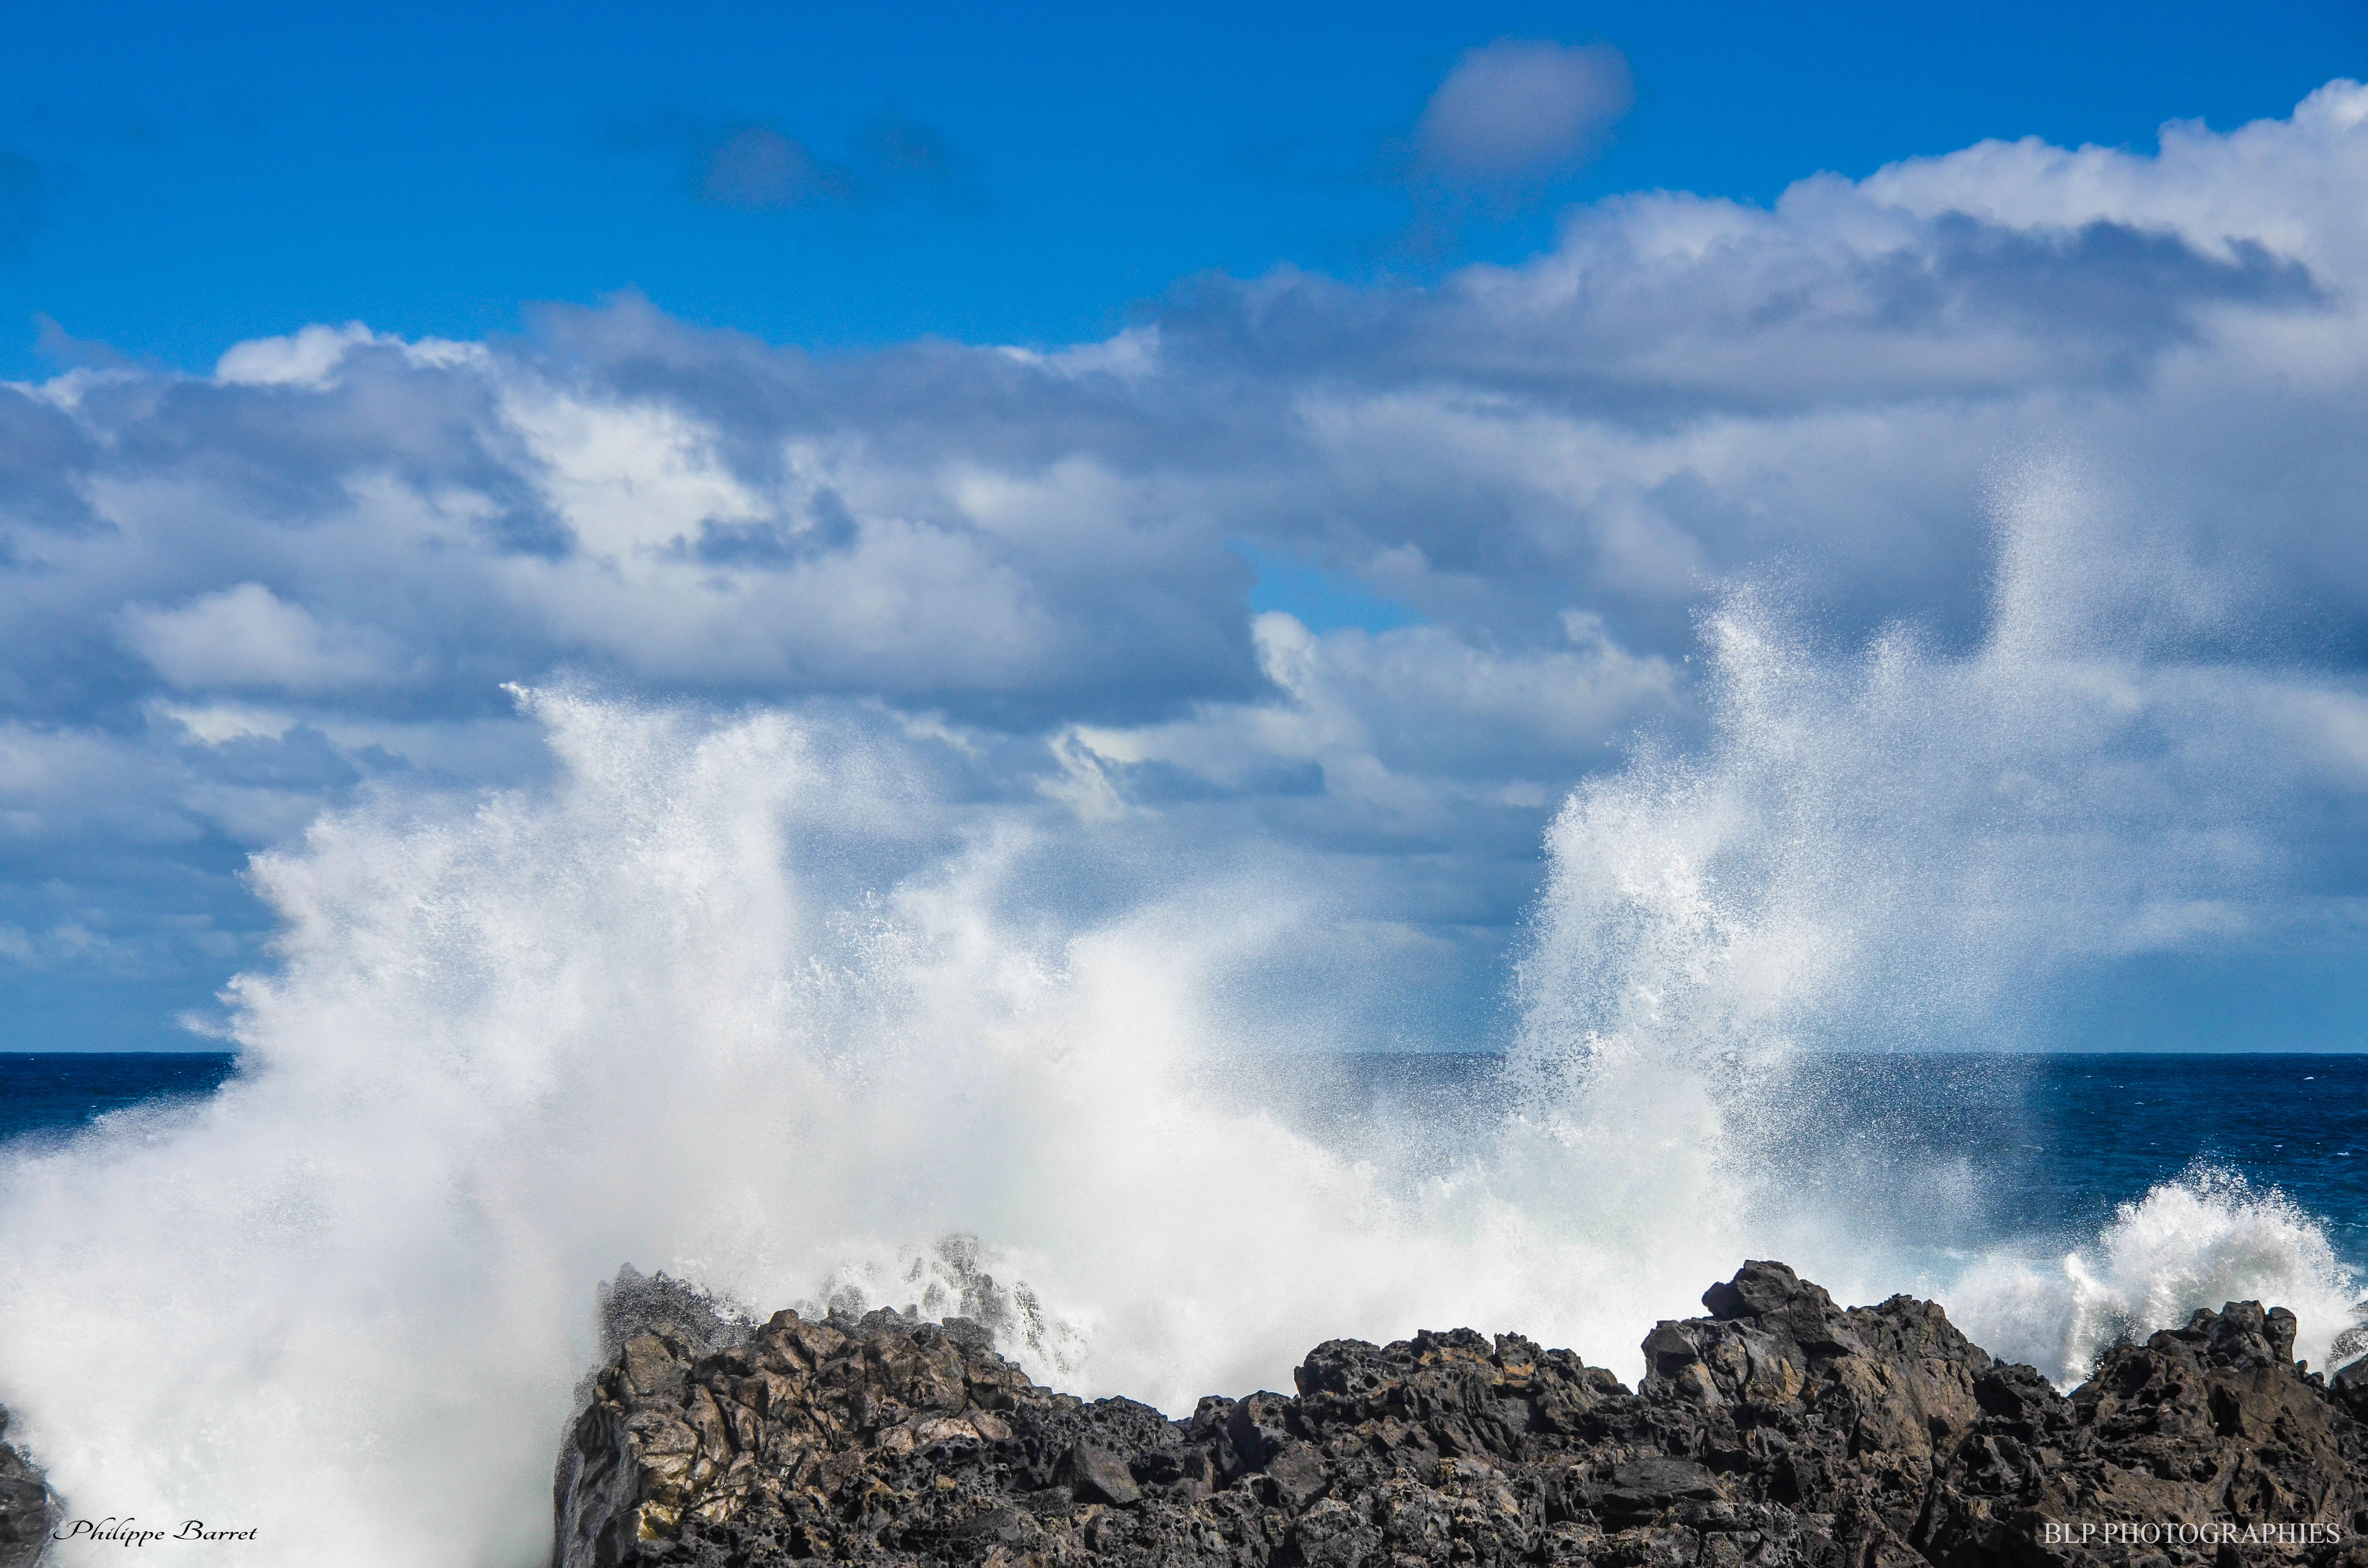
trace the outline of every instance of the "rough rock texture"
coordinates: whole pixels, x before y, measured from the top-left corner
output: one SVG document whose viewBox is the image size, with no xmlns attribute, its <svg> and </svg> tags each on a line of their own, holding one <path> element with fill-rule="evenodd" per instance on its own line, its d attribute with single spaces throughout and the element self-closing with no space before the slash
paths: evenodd
<svg viewBox="0 0 2368 1568">
<path fill-rule="evenodd" d="M 2245 1301 L 2112 1352 L 2069 1399 L 2030 1368 L 1998 1363 L 1955 1331 L 1937 1306 L 1905 1297 L 1847 1312 L 1781 1264 L 1753 1263 L 1703 1297 L 1711 1316 L 1658 1324 L 1644 1343 L 1650 1372 L 1635 1392 L 1567 1352 L 1457 1329 L 1383 1346 L 1346 1340 L 1318 1346 L 1296 1371 L 1297 1397 L 1208 1398 L 1183 1422 L 1124 1399 L 1087 1402 L 1033 1385 L 963 1319 L 927 1324 L 884 1312 L 812 1323 L 784 1312 L 733 1346 L 711 1351 L 664 1330 L 632 1335 L 595 1381 L 561 1465 L 556 1562 L 566 1568 L 657 1562 L 745 1568 L 810 1560 L 882 1564 L 1372 1565 L 1557 1563 L 1829 1565 L 2295 1562 L 2368 1568 L 2368 1362 L 2325 1381 L 2294 1366 L 2293 1316 Z M 2050 1523 L 2320 1525 L 2309 1547 L 2051 1541 Z"/>
<path fill-rule="evenodd" d="M 14 1447 L 0 1440 L 0 1568 L 27 1568 L 38 1560 L 59 1517 L 42 1474 Z M 0 1438 L 5 1438 L 9 1417 L 6 1408 L 0 1408 Z"/>
</svg>

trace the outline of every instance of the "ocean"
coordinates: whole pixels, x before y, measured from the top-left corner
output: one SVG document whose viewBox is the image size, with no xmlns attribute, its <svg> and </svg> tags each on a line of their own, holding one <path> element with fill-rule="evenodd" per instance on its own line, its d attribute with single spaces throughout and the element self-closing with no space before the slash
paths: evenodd
<svg viewBox="0 0 2368 1568">
<path fill-rule="evenodd" d="M 2368 1053 L 1951 1053 L 1804 1054 L 1769 1094 L 1791 1106 L 1789 1144 L 1804 1199 L 1873 1214 L 1903 1212 L 1860 1188 L 1908 1182 L 1948 1169 L 1971 1204 L 1961 1227 L 1935 1244 L 1952 1251 L 2019 1245 L 2035 1255 L 2072 1250 L 2106 1231 L 2119 1211 L 2182 1179 L 2281 1195 L 2325 1233 L 2338 1260 L 2368 1285 Z M 1516 1113 L 1520 1095 L 1505 1082 L 1503 1057 L 1484 1053 L 1413 1055 L 1372 1053 L 1343 1059 L 1340 1071 L 1314 1074 L 1316 1090 L 1289 1086 L 1308 1074 L 1283 1067 L 1255 1077 L 1296 1124 L 1341 1140 L 1372 1137 L 1412 1121 L 1465 1126 Z"/>
<path fill-rule="evenodd" d="M 1793 1153 L 1814 1200 L 1892 1217 L 1904 1192 L 1851 1199 L 1847 1185 L 1896 1183 L 1940 1167 L 1956 1171 L 1979 1202 L 1971 1217 L 1939 1244 L 1949 1253 L 2013 1247 L 2036 1257 L 2075 1251 L 2153 1192 L 2185 1180 L 2283 1199 L 2324 1233 L 2340 1266 L 2368 1286 L 2368 1054 L 2184 1053 L 1957 1054 L 1822 1054 L 1794 1062 L 1782 1095 L 1810 1112 L 1793 1119 Z M 1371 1053 L 1229 1065 L 1237 1085 L 1304 1133 L 1370 1157 L 1378 1142 L 1414 1134 L 1471 1145 L 1520 1106 L 1500 1053 Z M 0 1141 L 45 1134 L 54 1139 L 134 1107 L 165 1110 L 215 1092 L 237 1067 L 232 1052 L 0 1053 Z"/>
<path fill-rule="evenodd" d="M 106 1114 L 136 1107 L 159 1105 L 212 1094 L 235 1068 L 235 1055 L 223 1052 L 0 1052 L 0 1141 L 38 1133 L 61 1135 L 88 1125 Z"/>
</svg>

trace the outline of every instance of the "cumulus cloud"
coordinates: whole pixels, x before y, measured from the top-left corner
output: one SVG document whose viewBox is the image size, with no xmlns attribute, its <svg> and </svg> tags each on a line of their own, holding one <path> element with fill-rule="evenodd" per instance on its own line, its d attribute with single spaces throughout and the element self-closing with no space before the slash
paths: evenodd
<svg viewBox="0 0 2368 1568">
<path fill-rule="evenodd" d="M 1624 57 L 1610 45 L 1567 46 L 1549 40 L 1508 38 L 1465 51 L 1428 103 L 1416 130 L 1417 149 L 1425 172 L 1438 177 L 1489 181 L 1527 180 L 1563 172 L 1591 156 L 1634 101 L 1633 77 Z"/>
<path fill-rule="evenodd" d="M 290 386 L 319 391 L 329 383 L 348 352 L 358 347 L 378 345 L 403 348 L 398 340 L 380 335 L 358 322 L 340 326 L 309 325 L 290 335 L 251 340 L 235 345 L 219 358 L 214 378 L 222 383 L 243 386 Z"/>
<path fill-rule="evenodd" d="M 397 677 L 400 654 L 392 640 L 369 629 L 320 621 L 300 606 L 287 604 L 260 584 L 244 583 L 168 610 L 144 606 L 127 607 L 122 615 L 124 641 L 172 687 L 185 690 L 261 688 L 311 694 L 385 683 Z"/>
<path fill-rule="evenodd" d="M 244 851 L 370 782 L 511 782 L 537 765 L 502 686 L 559 674 L 663 699 L 835 705 L 908 733 L 980 808 L 1092 820 L 1165 866 L 1246 852 L 1332 891 L 1338 926 L 1405 937 L 1402 983 L 1480 997 L 1537 873 L 1536 840 L 1554 804 L 1642 725 L 1681 747 L 1699 723 L 1696 620 L 1722 581 L 1779 574 L 1840 645 L 1914 624 L 1943 649 L 1984 637 L 1998 564 L 1988 499 L 2023 452 L 2067 449 L 2100 501 L 2023 584 L 2068 583 L 2097 561 L 2167 562 L 2144 590 L 2079 601 L 2146 624 L 2137 658 L 2248 673 L 2242 700 L 2190 706 L 2290 773 L 2273 792 L 2319 899 L 2368 896 L 2357 649 L 2368 646 L 2368 551 L 2355 524 L 2368 358 L 2368 89 L 2334 83 L 2284 119 L 2223 133 L 2174 125 L 2156 153 L 1990 143 L 1850 180 L 1808 178 L 1767 208 L 1667 193 L 1576 209 L 1550 250 L 1520 266 L 1467 267 L 1432 287 L 1355 287 L 1303 273 L 1198 281 L 1115 339 L 1045 353 L 928 342 L 825 360 L 671 321 L 637 299 L 545 312 L 528 337 L 495 345 L 404 341 L 350 324 L 239 346 L 207 377 L 98 363 L 0 392 L 0 819 L 18 825 L 0 920 L 66 972 L 69 948 L 34 937 L 77 923 L 206 991 L 222 966 L 189 932 L 246 930 L 233 874 Z M 1473 172 L 1566 154 L 1606 123 L 1605 59 L 1552 45 L 1494 45 L 1457 72 L 1538 70 L 1531 119 L 1497 124 L 1443 89 L 1424 131 Z M 1305 562 L 1406 609 L 1416 624 L 1373 633 L 1250 613 L 1251 557 Z M 849 166 L 890 166 L 886 142 Z"/>
<path fill-rule="evenodd" d="M 1259 790 L 1319 796 L 1341 830 L 1452 837 L 1470 827 L 1470 814 L 1508 806 L 1532 812 L 1558 795 L 1574 761 L 1622 735 L 1641 717 L 1665 713 L 1677 697 L 1678 677 L 1670 660 L 1631 653 L 1606 639 L 1596 619 L 1575 611 L 1568 619 L 1572 646 L 1513 650 L 1482 648 L 1433 625 L 1371 632 L 1353 628 L 1319 637 L 1287 612 L 1268 612 L 1253 624 L 1261 667 L 1279 695 L 1269 702 L 1207 704 L 1186 719 L 1123 729 L 1081 724 L 1068 733 L 1106 778 L 1123 778 L 1134 799 Z"/>
</svg>

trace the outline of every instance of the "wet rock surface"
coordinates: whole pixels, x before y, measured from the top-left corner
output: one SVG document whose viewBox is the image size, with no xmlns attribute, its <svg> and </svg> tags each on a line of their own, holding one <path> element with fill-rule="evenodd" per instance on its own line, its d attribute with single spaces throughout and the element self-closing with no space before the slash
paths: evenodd
<svg viewBox="0 0 2368 1568">
<path fill-rule="evenodd" d="M 657 1324 L 629 1335 L 593 1381 L 560 1464 L 556 1563 L 564 1568 L 666 1563 L 744 1568 L 814 1560 L 873 1564 L 1373 1565 L 1549 1563 L 1782 1565 L 2293 1562 L 2368 1568 L 2368 1363 L 2323 1380 L 2294 1366 L 2292 1315 L 2244 1301 L 2106 1354 L 2090 1381 L 2066 1398 L 2032 1368 L 1998 1363 L 1955 1330 L 1938 1306 L 1904 1297 L 1847 1312 L 1781 1264 L 1753 1263 L 1704 1295 L 1708 1316 L 1658 1324 L 1644 1343 L 1649 1371 L 1638 1388 L 1522 1337 L 1452 1330 L 1382 1346 L 1343 1339 L 1318 1346 L 1294 1373 L 1297 1393 L 1206 1398 L 1179 1422 L 1123 1398 L 1087 1402 L 1034 1385 L 965 1320 L 929 1324 L 884 1312 L 810 1321 L 786 1312 L 719 1349 L 712 1334 Z M 2106 1526 L 2235 1526 L 2237 1542 L 2210 1540 L 2100 1540 Z"/>
<path fill-rule="evenodd" d="M 58 1517 L 54 1502 L 42 1475 L 17 1449 L 5 1440 L 9 1420 L 7 1410 L 0 1407 L 0 1568 L 28 1568 L 40 1556 Z"/>
</svg>

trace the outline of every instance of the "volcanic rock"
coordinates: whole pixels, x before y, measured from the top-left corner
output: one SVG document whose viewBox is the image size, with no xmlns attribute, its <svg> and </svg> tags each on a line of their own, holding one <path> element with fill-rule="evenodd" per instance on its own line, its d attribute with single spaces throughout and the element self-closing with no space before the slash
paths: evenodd
<svg viewBox="0 0 2368 1568">
<path fill-rule="evenodd" d="M 39 1559 L 60 1516 L 41 1472 L 15 1446 L 0 1441 L 0 1568 L 28 1568 Z M 9 1418 L 7 1410 L 0 1407 L 0 1439 L 5 1438 Z"/>
<path fill-rule="evenodd" d="M 1386 1346 L 1339 1339 L 1316 1346 L 1293 1374 L 1297 1393 L 1206 1398 L 1180 1422 L 1124 1398 L 1087 1402 L 1035 1385 L 965 1320 L 931 1324 L 885 1312 L 808 1321 L 786 1311 L 730 1346 L 661 1325 L 626 1339 L 592 1381 L 560 1467 L 556 1568 L 666 1564 L 754 1568 L 798 1562 L 1047 1568 L 1053 1564 L 1251 1568 L 1604 1563 L 1631 1568 L 1907 1568 L 1911 1565 L 2302 1562 L 2316 1568 L 2368 1568 L 2368 1362 L 2325 1382 L 2294 1364 L 2292 1314 L 2241 1301 L 2109 1353 L 2069 1398 L 2032 1368 L 1998 1362 L 1958 1333 L 1937 1305 L 1906 1297 L 1848 1311 L 1780 1263 L 1753 1262 L 1703 1296 L 1711 1316 L 1658 1324 L 1643 1344 L 1649 1371 L 1638 1388 L 1519 1335 L 1432 1331 Z"/>
</svg>

